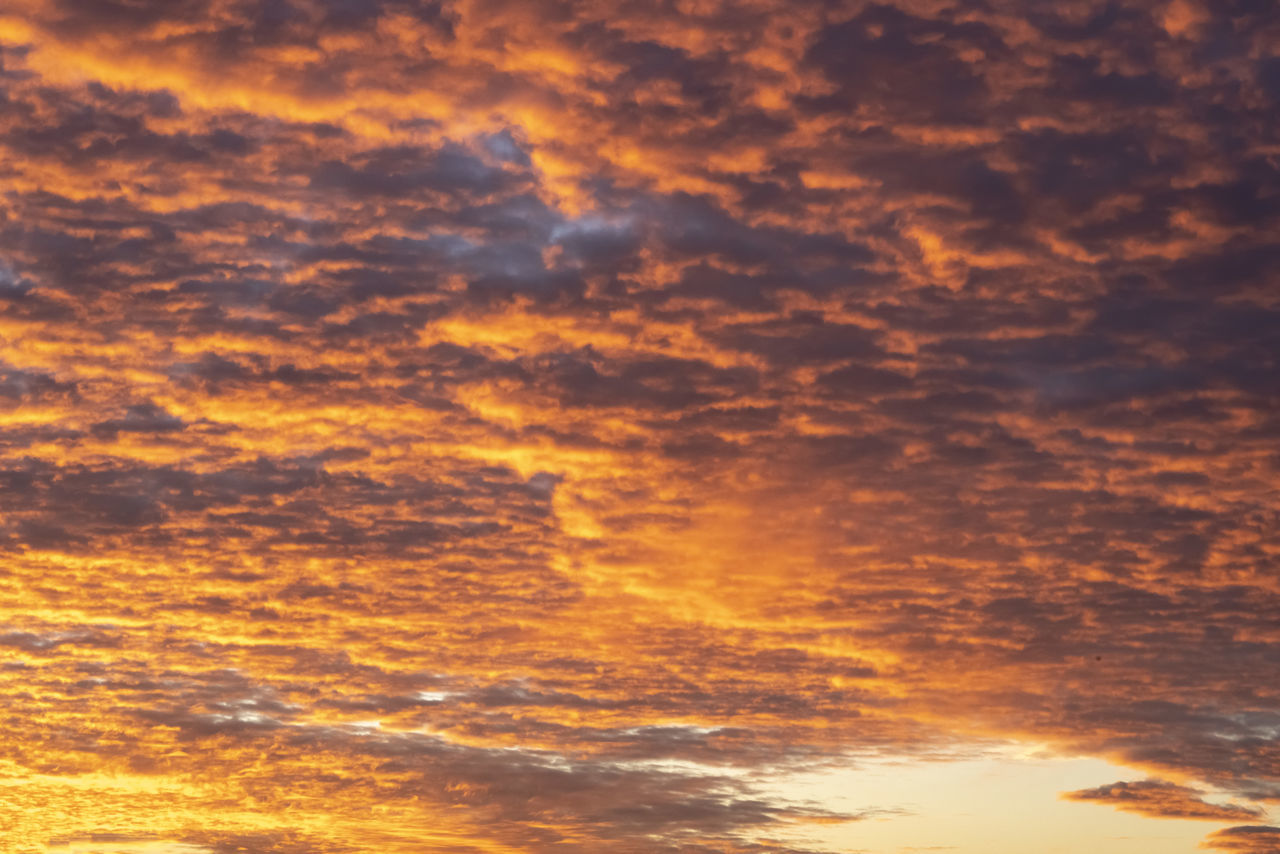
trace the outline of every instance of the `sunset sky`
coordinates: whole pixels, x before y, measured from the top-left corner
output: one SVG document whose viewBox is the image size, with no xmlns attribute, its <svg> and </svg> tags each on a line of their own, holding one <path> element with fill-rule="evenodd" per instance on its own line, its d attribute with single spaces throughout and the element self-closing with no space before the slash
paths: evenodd
<svg viewBox="0 0 1280 854">
<path fill-rule="evenodd" d="M 1280 15 L 1272 0 L 830 0 L 1 0 L 0 52 L 0 854 L 1277 854 L 1280 843 Z"/>
</svg>

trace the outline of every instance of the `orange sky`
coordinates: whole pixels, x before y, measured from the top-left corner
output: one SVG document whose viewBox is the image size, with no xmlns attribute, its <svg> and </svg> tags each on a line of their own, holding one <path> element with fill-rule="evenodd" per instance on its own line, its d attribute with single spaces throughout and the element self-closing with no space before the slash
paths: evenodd
<svg viewBox="0 0 1280 854">
<path fill-rule="evenodd" d="M 747 854 L 1280 852 L 1280 133 L 1280 18 L 1266 2 L 942 2 L 358 0 L 8 0 L 0 9 L 0 849 L 1 854 L 588 854 Z"/>
</svg>

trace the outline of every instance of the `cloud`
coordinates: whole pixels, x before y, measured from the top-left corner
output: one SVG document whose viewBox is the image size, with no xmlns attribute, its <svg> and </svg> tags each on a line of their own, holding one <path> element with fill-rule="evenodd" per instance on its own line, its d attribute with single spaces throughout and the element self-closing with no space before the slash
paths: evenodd
<svg viewBox="0 0 1280 854">
<path fill-rule="evenodd" d="M 1203 790 L 1255 803 L 1278 797 L 1276 664 L 1277 303 L 1274 20 L 1259 3 L 875 3 L 636 4 L 297 0 L 161 3 L 21 0 L 0 23 L 0 529 L 4 706 L 20 736 L 0 747 L 0 762 L 42 799 L 11 832 L 22 839 L 151 833 L 218 851 L 652 851 L 805 851 L 808 823 L 878 815 L 893 803 L 827 809 L 768 793 L 767 780 L 859 757 L 937 757 L 997 738 L 1125 763 L 1154 778 L 1068 794 L 1145 815 L 1256 823 L 1254 809 L 1205 802 Z M 1266 831 L 1237 830 L 1218 841 L 1265 840 Z"/>
<path fill-rule="evenodd" d="M 1280 842 L 1280 828 L 1258 825 L 1247 825 L 1228 828 L 1211 834 L 1203 846 L 1208 849 L 1250 853 L 1274 851 Z"/>
<path fill-rule="evenodd" d="M 1146 780 L 1134 782 L 1120 782 L 1094 788 L 1066 793 L 1062 796 L 1069 800 L 1107 804 L 1121 810 L 1157 817 L 1199 819 L 1229 822 L 1256 819 L 1264 814 L 1260 808 L 1228 804 L 1214 804 L 1205 801 L 1200 790 L 1159 780 Z"/>
</svg>

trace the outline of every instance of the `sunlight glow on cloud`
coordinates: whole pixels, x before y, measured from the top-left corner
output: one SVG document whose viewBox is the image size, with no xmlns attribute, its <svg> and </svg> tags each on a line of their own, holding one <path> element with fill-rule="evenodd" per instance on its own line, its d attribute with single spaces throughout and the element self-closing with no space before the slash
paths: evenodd
<svg viewBox="0 0 1280 854">
<path fill-rule="evenodd" d="M 133 839 L 100 834 L 87 839 L 49 842 L 46 849 L 49 854 L 211 854 L 211 849 L 205 847 L 174 842 Z"/>
</svg>

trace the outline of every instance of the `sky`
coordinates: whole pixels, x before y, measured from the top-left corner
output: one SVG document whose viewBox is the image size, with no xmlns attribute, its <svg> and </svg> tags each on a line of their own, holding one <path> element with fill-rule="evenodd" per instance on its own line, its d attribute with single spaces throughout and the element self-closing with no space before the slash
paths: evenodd
<svg viewBox="0 0 1280 854">
<path fill-rule="evenodd" d="M 1270 0 L 829 0 L 5 0 L 0 13 L 0 854 L 1168 854 L 1280 852 L 1280 18 Z"/>
</svg>

